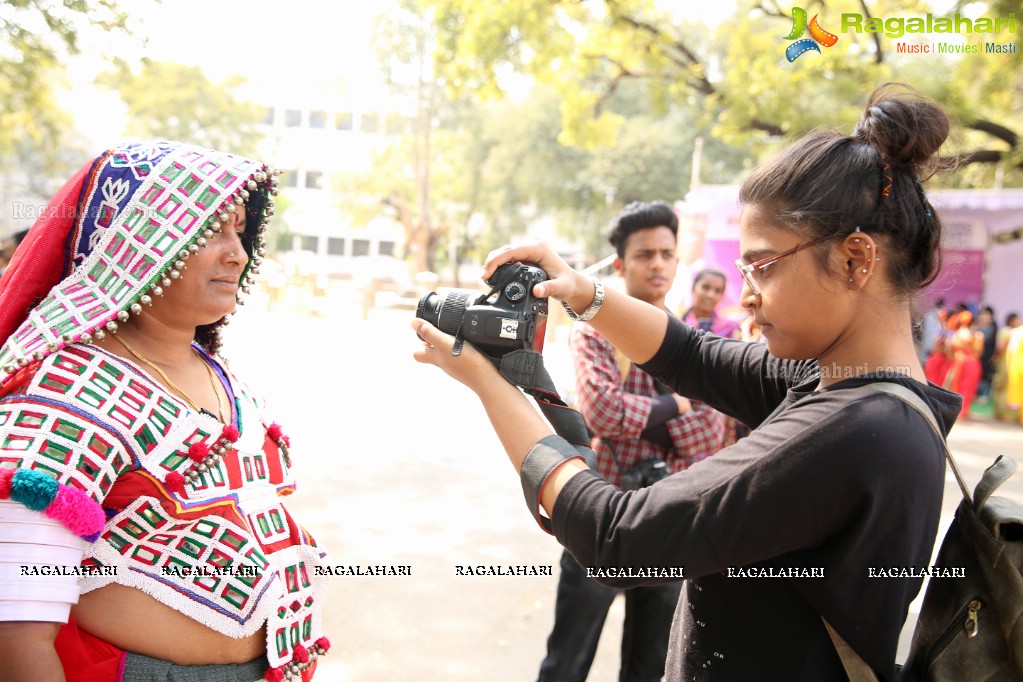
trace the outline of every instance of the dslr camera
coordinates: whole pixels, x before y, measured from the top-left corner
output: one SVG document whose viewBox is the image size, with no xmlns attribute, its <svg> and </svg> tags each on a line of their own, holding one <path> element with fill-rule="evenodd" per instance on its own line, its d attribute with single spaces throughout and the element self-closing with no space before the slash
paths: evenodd
<svg viewBox="0 0 1023 682">
<path fill-rule="evenodd" d="M 534 285 L 547 279 L 546 273 L 538 267 L 522 263 L 510 263 L 499 266 L 486 283 L 492 288 L 488 294 L 480 295 L 474 291 L 452 290 L 443 295 L 432 292 L 422 297 L 417 305 L 416 316 L 429 322 L 445 333 L 462 337 L 488 356 L 497 359 L 512 351 L 522 349 L 542 352 L 548 312 L 548 299 L 535 297 L 532 292 Z"/>
<path fill-rule="evenodd" d="M 656 458 L 650 458 L 639 462 L 621 473 L 620 489 L 624 491 L 637 490 L 649 486 L 670 475 L 670 471 L 664 461 Z"/>
</svg>

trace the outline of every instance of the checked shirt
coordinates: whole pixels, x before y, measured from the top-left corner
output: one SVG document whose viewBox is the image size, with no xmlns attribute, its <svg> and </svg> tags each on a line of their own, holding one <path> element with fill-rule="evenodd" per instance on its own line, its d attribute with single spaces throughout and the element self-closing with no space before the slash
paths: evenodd
<svg viewBox="0 0 1023 682">
<path fill-rule="evenodd" d="M 569 338 L 576 380 L 577 406 L 594 435 L 591 446 L 597 456 L 599 473 L 614 485 L 620 485 L 620 471 L 607 443 L 611 444 L 621 466 L 626 469 L 643 460 L 655 457 L 665 461 L 672 473 L 682 470 L 716 452 L 730 442 L 726 440 L 726 416 L 701 403 L 692 401 L 692 411 L 667 421 L 666 426 L 674 446 L 669 449 L 640 437 L 647 424 L 654 400 L 658 394 L 653 378 L 616 352 L 615 348 L 589 324 L 576 323 Z"/>
</svg>

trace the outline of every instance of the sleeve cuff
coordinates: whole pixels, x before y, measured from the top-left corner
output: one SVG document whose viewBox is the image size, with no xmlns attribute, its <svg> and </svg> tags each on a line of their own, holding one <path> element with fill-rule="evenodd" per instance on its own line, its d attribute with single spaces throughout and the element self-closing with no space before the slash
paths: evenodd
<svg viewBox="0 0 1023 682">
<path fill-rule="evenodd" d="M 584 460 L 577 450 L 561 436 L 551 435 L 540 440 L 530 449 L 523 461 L 520 471 L 521 482 L 527 505 L 531 514 L 545 532 L 553 534 L 551 520 L 541 514 L 540 501 L 544 486 L 553 472 L 564 463 L 573 459 Z"/>
</svg>

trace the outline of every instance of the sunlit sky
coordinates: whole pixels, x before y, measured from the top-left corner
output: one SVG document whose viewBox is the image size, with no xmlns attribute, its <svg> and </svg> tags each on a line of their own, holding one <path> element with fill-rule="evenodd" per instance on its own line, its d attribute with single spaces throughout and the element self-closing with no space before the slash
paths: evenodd
<svg viewBox="0 0 1023 682">
<path fill-rule="evenodd" d="M 346 0 L 329 6 L 321 0 L 252 0 L 242 3 L 228 3 L 215 0 L 130 0 L 121 3 L 132 12 L 133 39 L 96 33 L 83 36 L 82 53 L 69 64 L 72 89 L 64 101 L 84 135 L 101 147 L 122 136 L 124 122 L 123 107 L 114 93 L 100 91 L 91 83 L 96 73 L 108 67 L 104 57 L 116 55 L 135 63 L 142 58 L 200 66 L 211 80 L 217 81 L 236 73 L 246 77 L 251 89 L 273 88 L 275 100 L 301 99 L 317 88 L 332 87 L 343 81 L 348 92 L 357 97 L 374 97 L 380 86 L 373 64 L 372 34 L 375 17 L 392 3 L 388 0 L 361 2 Z M 719 0 L 685 7 L 685 18 L 718 24 L 735 8 L 735 0 Z"/>
<path fill-rule="evenodd" d="M 277 96 L 300 96 L 317 82 L 335 76 L 348 82 L 351 90 L 370 89 L 378 81 L 371 65 L 374 54 L 371 41 L 374 18 L 386 2 L 344 2 L 332 5 L 328 16 L 321 0 L 290 0 L 286 3 L 254 0 L 236 4 L 211 0 L 166 0 L 159 4 L 144 0 L 122 3 L 136 12 L 132 17 L 133 39 L 100 34 L 83 35 L 82 54 L 70 62 L 71 91 L 64 100 L 85 136 L 101 145 L 121 137 L 124 119 L 117 96 L 99 90 L 91 83 L 96 73 L 108 67 L 105 57 L 116 55 L 134 62 L 144 58 L 200 66 L 211 80 L 217 81 L 236 73 L 246 77 L 251 88 L 273 88 Z"/>
</svg>

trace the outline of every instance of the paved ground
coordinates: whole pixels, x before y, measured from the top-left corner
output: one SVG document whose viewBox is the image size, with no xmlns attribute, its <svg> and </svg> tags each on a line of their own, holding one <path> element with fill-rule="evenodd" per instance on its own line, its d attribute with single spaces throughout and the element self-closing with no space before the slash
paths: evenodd
<svg viewBox="0 0 1023 682">
<path fill-rule="evenodd" d="M 341 565 L 410 567 L 411 576 L 332 577 L 325 622 L 334 646 L 317 676 L 328 682 L 390 682 L 401 679 L 459 682 L 527 682 L 534 679 L 552 620 L 560 546 L 529 519 L 516 478 L 472 393 L 431 367 L 419 366 L 410 356 L 418 341 L 409 328 L 410 310 L 375 309 L 364 320 L 356 296 L 339 298 L 318 317 L 276 310 L 268 317 L 258 298 L 231 325 L 226 354 L 248 383 L 265 395 L 292 441 L 299 486 L 290 507 Z M 997 453 L 1013 453 L 1023 463 L 1023 427 L 980 421 L 957 425 L 950 440 L 971 486 Z M 596 682 L 616 680 L 622 606 L 619 599 L 612 608 L 590 680 Z M 511 564 L 550 569 L 550 576 L 457 576 L 458 566 Z M 568 390 L 570 373 L 562 339 L 548 337 L 545 359 L 559 389 Z M 950 516 L 960 496 L 950 474 L 946 490 L 946 510 Z M 1004 493 L 1023 502 L 1023 474 L 1019 474 Z"/>
</svg>

